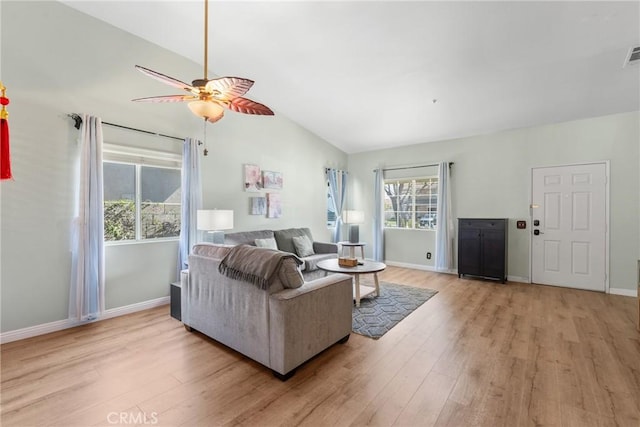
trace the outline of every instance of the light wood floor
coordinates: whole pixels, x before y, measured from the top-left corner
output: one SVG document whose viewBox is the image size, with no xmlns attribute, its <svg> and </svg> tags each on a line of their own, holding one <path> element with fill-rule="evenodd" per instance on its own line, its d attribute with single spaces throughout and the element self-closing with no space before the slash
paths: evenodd
<svg viewBox="0 0 640 427">
<path fill-rule="evenodd" d="M 291 380 L 284 383 L 274 378 L 268 369 L 199 334 L 186 332 L 180 323 L 169 316 L 167 306 L 1 346 L 1 426 L 147 425 L 178 426 L 244 425 L 251 426 L 287 425 L 322 426 L 345 425 L 416 426 L 539 426 L 640 426 L 640 334 L 636 329 L 636 302 L 634 298 L 518 283 L 499 284 L 413 270 L 389 267 L 381 276 L 383 280 L 435 289 L 440 292 L 377 341 L 353 334 L 347 344 L 334 346 L 302 366 Z"/>
</svg>

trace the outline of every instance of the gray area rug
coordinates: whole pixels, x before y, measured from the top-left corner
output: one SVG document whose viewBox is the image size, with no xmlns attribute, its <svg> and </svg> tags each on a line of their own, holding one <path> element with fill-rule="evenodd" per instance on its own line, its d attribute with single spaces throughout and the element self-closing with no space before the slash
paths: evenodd
<svg viewBox="0 0 640 427">
<path fill-rule="evenodd" d="M 380 297 L 371 296 L 362 299 L 359 308 L 354 305 L 352 315 L 352 331 L 358 334 L 378 339 L 421 305 L 435 295 L 438 291 L 422 288 L 418 288 L 386 282 L 380 282 Z"/>
</svg>

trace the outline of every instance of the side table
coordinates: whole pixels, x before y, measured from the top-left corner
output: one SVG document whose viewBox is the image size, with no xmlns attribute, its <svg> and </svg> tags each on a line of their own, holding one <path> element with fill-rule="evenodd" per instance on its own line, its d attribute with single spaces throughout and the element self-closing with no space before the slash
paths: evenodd
<svg viewBox="0 0 640 427">
<path fill-rule="evenodd" d="M 349 257 L 352 258 L 356 258 L 355 253 L 355 249 L 356 247 L 360 247 L 361 251 L 361 257 L 363 262 L 365 260 L 364 247 L 367 244 L 364 242 L 359 242 L 353 243 L 349 241 L 338 242 L 338 244 L 341 245 L 341 252 L 343 256 L 344 254 L 344 250 L 345 248 L 349 248 Z"/>
<path fill-rule="evenodd" d="M 181 284 L 179 281 L 170 284 L 170 316 L 178 320 L 181 320 Z"/>
</svg>

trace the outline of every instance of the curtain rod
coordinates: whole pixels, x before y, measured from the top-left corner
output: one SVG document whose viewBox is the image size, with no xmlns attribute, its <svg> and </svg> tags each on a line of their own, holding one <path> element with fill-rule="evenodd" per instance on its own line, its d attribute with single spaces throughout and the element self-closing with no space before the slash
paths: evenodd
<svg viewBox="0 0 640 427">
<path fill-rule="evenodd" d="M 110 126 L 134 131 L 148 134 L 156 136 L 163 137 L 180 141 L 180 142 L 184 142 L 184 138 L 181 138 L 173 136 L 167 135 L 145 130 L 139 129 L 117 124 L 112 123 L 103 121 L 102 124 Z M 82 117 L 76 113 L 67 114 L 67 116 L 71 118 L 75 121 L 74 127 L 79 130 L 82 123 Z"/>
<path fill-rule="evenodd" d="M 401 170 L 411 169 L 429 167 L 439 166 L 439 162 L 434 164 L 430 164 L 411 166 L 406 167 L 386 168 L 382 169 L 382 171 Z M 453 166 L 455 162 L 449 162 L 449 167 Z"/>
</svg>

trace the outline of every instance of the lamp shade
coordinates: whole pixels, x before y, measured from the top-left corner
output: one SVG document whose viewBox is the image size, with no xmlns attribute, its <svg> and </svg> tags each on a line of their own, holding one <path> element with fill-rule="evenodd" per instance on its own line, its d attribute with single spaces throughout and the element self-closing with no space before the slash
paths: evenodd
<svg viewBox="0 0 640 427">
<path fill-rule="evenodd" d="M 233 218 L 233 210 L 197 210 L 197 230 L 213 231 L 226 230 L 232 229 L 234 225 Z"/>
<path fill-rule="evenodd" d="M 355 210 L 344 210 L 342 216 L 343 222 L 347 224 L 360 224 L 364 223 L 364 219 L 365 219 L 363 211 Z"/>
</svg>

